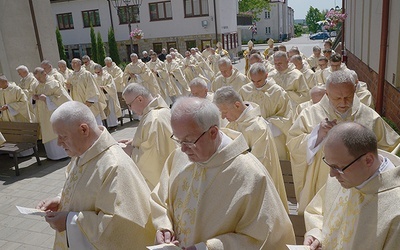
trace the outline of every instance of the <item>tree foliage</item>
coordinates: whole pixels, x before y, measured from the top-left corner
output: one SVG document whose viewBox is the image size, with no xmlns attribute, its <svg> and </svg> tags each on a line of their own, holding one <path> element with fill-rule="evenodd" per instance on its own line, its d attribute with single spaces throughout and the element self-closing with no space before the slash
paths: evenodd
<svg viewBox="0 0 400 250">
<path fill-rule="evenodd" d="M 244 12 L 251 12 L 253 17 L 253 20 L 258 21 L 258 16 L 261 12 L 265 10 L 265 9 L 270 10 L 269 0 L 242 0 L 240 1 L 239 2 L 239 12 L 243 13 Z"/>
<path fill-rule="evenodd" d="M 303 33 L 303 29 L 302 25 L 298 24 L 295 24 L 294 27 L 294 32 L 296 37 L 297 37 L 301 36 L 304 32 Z"/>
<path fill-rule="evenodd" d="M 60 32 L 57 26 L 56 32 L 56 36 L 58 48 L 59 54 L 60 59 L 65 60 L 68 64 L 68 60 L 66 56 L 65 49 L 65 48 L 62 41 L 62 37 Z"/>
<path fill-rule="evenodd" d="M 98 62 L 97 53 L 97 48 L 96 35 L 94 30 L 92 26 L 91 26 L 90 30 L 91 46 L 91 60 L 92 60 L 97 63 Z"/>
<path fill-rule="evenodd" d="M 116 64 L 119 65 L 121 62 L 118 51 L 117 43 L 115 37 L 113 29 L 110 27 L 108 34 L 108 41 L 109 51 L 109 55 Z"/>
<path fill-rule="evenodd" d="M 105 66 L 105 64 L 104 60 L 106 56 L 106 54 L 103 41 L 101 35 L 99 31 L 97 34 L 97 63 L 103 65 L 101 66 Z"/>
<path fill-rule="evenodd" d="M 307 13 L 306 18 L 306 23 L 308 27 L 310 32 L 314 33 L 318 31 L 320 28 L 320 24 L 316 23 L 325 19 L 324 17 L 318 8 L 313 8 L 311 5 L 310 8 Z"/>
</svg>

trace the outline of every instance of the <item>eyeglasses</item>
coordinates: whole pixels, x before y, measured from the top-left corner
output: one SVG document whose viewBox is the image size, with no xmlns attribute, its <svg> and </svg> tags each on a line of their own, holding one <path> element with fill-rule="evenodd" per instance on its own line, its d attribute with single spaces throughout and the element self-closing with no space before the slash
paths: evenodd
<svg viewBox="0 0 400 250">
<path fill-rule="evenodd" d="M 131 109 L 131 105 L 140 95 L 136 96 L 130 103 L 126 103 L 128 107 L 130 107 Z"/>
<path fill-rule="evenodd" d="M 340 174 L 344 174 L 344 171 L 358 160 L 362 157 L 368 153 L 365 153 L 361 155 L 354 160 L 350 163 L 341 169 L 336 166 L 337 165 L 332 165 L 327 162 L 324 156 L 323 158 L 322 158 L 325 163 L 326 164 L 332 169 L 337 171 Z"/>
<path fill-rule="evenodd" d="M 170 137 L 170 138 L 176 142 L 182 147 L 182 146 L 186 146 L 190 148 L 194 148 L 196 143 L 200 140 L 202 136 L 214 126 L 216 125 L 214 125 L 212 126 L 201 134 L 194 142 L 187 142 L 181 141 L 175 138 L 173 133 Z"/>
</svg>

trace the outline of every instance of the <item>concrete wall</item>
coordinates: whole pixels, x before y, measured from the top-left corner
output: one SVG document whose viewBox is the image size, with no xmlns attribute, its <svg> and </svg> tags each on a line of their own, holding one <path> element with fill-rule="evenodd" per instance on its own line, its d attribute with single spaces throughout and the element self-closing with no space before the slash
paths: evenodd
<svg viewBox="0 0 400 250">
<path fill-rule="evenodd" d="M 20 78 L 15 69 L 19 65 L 24 64 L 31 70 L 40 65 L 41 59 L 39 55 L 39 46 L 36 39 L 30 7 L 28 0 L 24 1 L 14 1 L 0 0 L 0 71 L 6 75 L 10 81 L 19 81 Z M 59 58 L 54 26 L 52 16 L 47 14 L 51 12 L 50 2 L 41 0 L 32 0 L 34 10 L 40 39 L 40 44 L 43 54 L 43 59 L 47 59 L 56 64 Z"/>
</svg>

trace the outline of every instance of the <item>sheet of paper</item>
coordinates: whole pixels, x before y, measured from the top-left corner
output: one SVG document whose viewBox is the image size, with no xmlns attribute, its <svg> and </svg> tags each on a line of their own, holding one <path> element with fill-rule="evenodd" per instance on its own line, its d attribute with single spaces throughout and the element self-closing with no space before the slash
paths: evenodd
<svg viewBox="0 0 400 250">
<path fill-rule="evenodd" d="M 181 250 L 183 249 L 171 243 L 168 244 L 166 243 L 163 244 L 151 246 L 147 246 L 147 249 L 152 250 Z"/>
<path fill-rule="evenodd" d="M 310 247 L 309 246 L 301 245 L 285 245 L 287 246 L 289 250 L 310 250 Z"/>
<path fill-rule="evenodd" d="M 47 213 L 43 211 L 38 209 L 32 208 L 23 207 L 19 206 L 16 206 L 19 211 L 21 214 L 34 215 L 45 216 L 46 214 Z"/>
</svg>

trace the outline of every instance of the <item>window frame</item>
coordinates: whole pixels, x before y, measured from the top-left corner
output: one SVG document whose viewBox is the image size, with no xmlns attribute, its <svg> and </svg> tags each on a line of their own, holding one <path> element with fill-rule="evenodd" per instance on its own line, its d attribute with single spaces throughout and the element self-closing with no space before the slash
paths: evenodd
<svg viewBox="0 0 400 250">
<path fill-rule="evenodd" d="M 87 10 L 81 11 L 82 14 L 83 28 L 98 27 L 102 26 L 101 25 L 101 23 L 99 9 L 93 9 L 91 10 Z M 86 12 L 87 13 L 89 18 L 89 25 L 85 24 L 85 20 L 84 16 Z M 94 13 L 94 20 L 97 23 L 93 24 L 91 23 L 91 19 L 90 14 L 93 13 Z M 97 21 L 96 18 L 96 12 L 97 14 L 98 19 Z M 98 24 L 97 22 L 98 21 Z"/>
<path fill-rule="evenodd" d="M 172 5 L 171 1 L 158 1 L 160 2 L 155 2 L 149 3 L 149 13 L 150 21 L 157 21 L 172 20 L 173 18 L 172 9 Z M 159 4 L 163 4 L 164 16 L 164 18 L 160 18 L 159 15 L 159 10 L 158 6 Z M 156 6 L 156 12 L 157 18 L 153 19 L 152 15 L 151 6 L 154 5 Z M 167 17 L 167 13 L 166 6 L 167 3 L 169 3 L 171 15 L 170 17 Z"/>
<path fill-rule="evenodd" d="M 209 9 L 208 0 L 198 0 L 199 6 L 198 4 L 200 14 L 196 15 L 197 14 L 194 14 L 195 7 L 193 3 L 194 0 L 183 0 L 184 6 L 184 16 L 185 18 L 200 17 L 205 16 L 209 16 Z M 191 7 L 192 14 L 188 14 L 186 11 L 187 8 L 186 7 L 187 1 L 191 1 Z M 203 13 L 202 3 L 204 2 L 207 3 L 207 13 Z"/>
<path fill-rule="evenodd" d="M 126 13 L 126 10 L 128 10 L 128 13 L 132 14 L 130 15 L 131 23 L 140 23 L 140 15 L 139 6 L 137 5 L 129 5 L 127 6 L 122 6 L 118 7 L 117 11 L 117 15 L 119 20 L 119 25 L 129 24 L 127 17 L 126 19 L 126 14 L 122 15 L 125 16 L 121 19 L 122 14 L 121 16 L 120 14 L 122 9 L 123 10 L 125 11 L 121 13 Z M 129 13 L 129 9 L 131 9 L 131 10 Z M 137 20 L 136 18 L 137 16 Z"/>
<path fill-rule="evenodd" d="M 60 30 L 65 30 L 74 29 L 74 26 L 72 12 L 67 12 L 69 13 L 64 13 L 56 14 L 57 23 L 59 31 Z M 67 17 L 69 23 L 68 24 L 69 27 L 67 28 L 65 28 L 66 24 L 65 26 L 64 18 Z M 60 27 L 59 17 L 61 17 L 62 25 L 63 23 L 63 28 Z"/>
</svg>

